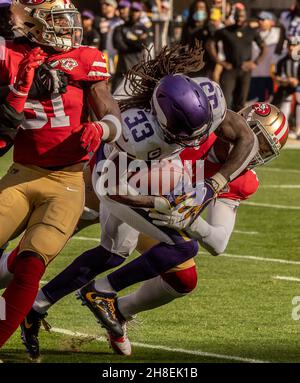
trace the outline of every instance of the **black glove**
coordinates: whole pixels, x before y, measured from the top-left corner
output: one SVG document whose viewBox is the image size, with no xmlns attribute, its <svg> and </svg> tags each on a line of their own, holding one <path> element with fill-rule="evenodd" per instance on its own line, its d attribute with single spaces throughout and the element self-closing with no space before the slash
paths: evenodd
<svg viewBox="0 0 300 383">
<path fill-rule="evenodd" d="M 31 88 L 29 92 L 29 98 L 49 97 L 49 95 L 66 93 L 68 82 L 68 78 L 66 74 L 62 71 L 53 69 L 49 64 L 43 64 L 36 70 L 34 79 Z"/>
</svg>

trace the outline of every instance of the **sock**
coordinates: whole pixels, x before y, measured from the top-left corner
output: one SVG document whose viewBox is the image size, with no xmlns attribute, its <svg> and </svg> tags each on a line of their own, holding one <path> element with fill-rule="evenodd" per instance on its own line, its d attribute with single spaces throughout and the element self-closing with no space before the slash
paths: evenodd
<svg viewBox="0 0 300 383">
<path fill-rule="evenodd" d="M 52 304 L 49 300 L 44 294 L 42 290 L 43 289 L 40 289 L 35 299 L 34 303 L 32 307 L 35 311 L 41 314 L 43 314 L 47 313 L 47 312 L 52 305 Z"/>
<path fill-rule="evenodd" d="M 106 277 L 99 279 L 95 281 L 94 286 L 97 291 L 106 292 L 115 292 L 115 291 L 111 285 L 107 277 Z"/>
<path fill-rule="evenodd" d="M 174 289 L 167 283 L 163 280 L 161 276 L 158 276 L 145 282 L 135 292 L 125 296 L 118 298 L 118 309 L 124 318 L 127 320 L 131 319 L 133 315 L 143 311 L 151 310 L 158 307 L 162 306 L 172 301 L 177 298 L 185 296 L 186 294 L 178 292 Z"/>
<path fill-rule="evenodd" d="M 95 248 L 85 252 L 77 258 L 64 270 L 42 288 L 43 295 L 41 295 L 43 301 L 45 296 L 49 303 L 48 308 L 62 298 L 67 295 L 79 289 L 92 280 L 98 275 L 119 265 L 125 261 L 125 258 L 124 258 L 112 253 L 101 246 Z M 43 306 L 43 302 L 36 301 L 37 307 L 41 304 L 41 308 Z M 39 295 L 36 299 L 39 300 Z"/>
<path fill-rule="evenodd" d="M 10 254 L 8 253 L 4 253 L 0 258 L 0 289 L 6 288 L 13 278 L 13 274 L 9 271 L 7 266 L 8 258 Z"/>
<path fill-rule="evenodd" d="M 39 283 L 44 273 L 45 269 L 44 263 L 41 259 L 31 255 L 33 253 L 24 252 L 21 257 L 18 257 L 14 266 L 14 276 L 12 281 L 4 292 L 3 297 L 6 302 L 6 320 L 0 322 L 0 347 L 2 347 L 15 331 L 28 313 L 31 308 L 37 293 L 39 287 Z"/>
<path fill-rule="evenodd" d="M 4 253 L 0 258 L 0 289 L 6 288 L 12 280 L 13 278 L 13 266 L 15 259 L 18 254 L 19 249 L 19 245 L 18 247 L 9 253 Z"/>
<path fill-rule="evenodd" d="M 198 251 L 198 245 L 196 241 L 189 241 L 179 244 L 169 245 L 165 243 L 161 243 L 153 247 L 142 255 L 129 263 L 108 275 L 109 282 L 115 291 L 119 291 L 136 283 L 153 278 L 194 257 Z"/>
</svg>

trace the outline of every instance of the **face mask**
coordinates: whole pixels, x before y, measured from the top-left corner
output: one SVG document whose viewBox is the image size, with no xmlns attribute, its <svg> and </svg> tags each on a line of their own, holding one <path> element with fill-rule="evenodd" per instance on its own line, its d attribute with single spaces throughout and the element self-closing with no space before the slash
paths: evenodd
<svg viewBox="0 0 300 383">
<path fill-rule="evenodd" d="M 201 10 L 197 11 L 193 14 L 193 20 L 196 21 L 204 21 L 207 17 L 207 13 L 205 11 Z"/>
</svg>

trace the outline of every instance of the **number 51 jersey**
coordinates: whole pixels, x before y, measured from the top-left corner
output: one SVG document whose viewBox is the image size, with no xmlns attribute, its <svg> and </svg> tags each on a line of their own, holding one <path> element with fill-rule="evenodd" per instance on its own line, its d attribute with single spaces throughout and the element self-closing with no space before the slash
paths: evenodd
<svg viewBox="0 0 300 383">
<path fill-rule="evenodd" d="M 23 123 L 16 136 L 14 144 L 14 161 L 26 165 L 35 165 L 43 168 L 62 167 L 89 160 L 86 152 L 81 148 L 80 139 L 82 132 L 73 133 L 82 123 L 88 121 L 87 108 L 87 90 L 93 82 L 106 80 L 110 77 L 107 71 L 106 64 L 103 54 L 96 49 L 83 46 L 66 52 L 49 54 L 47 60 L 54 68 L 63 71 L 67 74 L 69 81 L 66 94 L 54 95 L 40 99 L 28 99 L 25 106 Z M 13 84 L 17 75 L 19 62 L 33 48 L 22 39 L 23 40 L 7 41 L 0 46 L 0 86 Z"/>
<path fill-rule="evenodd" d="M 152 112 L 136 108 L 132 108 L 122 113 L 122 136 L 115 144 L 119 151 L 127 152 L 129 157 L 144 160 L 156 160 L 173 156 L 182 150 L 182 147 L 176 144 L 171 144 L 167 143 L 164 137 L 163 132 Z M 194 78 L 192 79 L 200 85 L 207 96 L 211 106 L 213 118 L 211 129 L 212 132 L 217 129 L 224 119 L 226 114 L 227 108 L 225 99 L 222 90 L 218 84 L 204 77 Z M 209 150 L 208 146 L 204 144 L 194 150 L 199 150 L 205 146 Z M 118 88 L 118 94 L 122 94 L 122 90 Z"/>
</svg>

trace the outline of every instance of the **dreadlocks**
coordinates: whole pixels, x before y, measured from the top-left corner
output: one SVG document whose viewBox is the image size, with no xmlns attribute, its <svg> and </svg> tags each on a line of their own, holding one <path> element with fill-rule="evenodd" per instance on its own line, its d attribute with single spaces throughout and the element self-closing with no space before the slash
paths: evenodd
<svg viewBox="0 0 300 383">
<path fill-rule="evenodd" d="M 148 59 L 144 60 L 140 63 L 134 66 L 127 74 L 125 81 L 125 91 L 129 98 L 119 101 L 120 108 L 122 112 L 131 108 L 150 109 L 150 105 L 153 92 L 157 84 L 164 76 L 172 74 L 187 74 L 197 72 L 204 67 L 202 44 L 197 40 L 194 47 L 190 47 L 186 45 L 177 44 L 170 48 L 165 46 L 154 59 L 149 58 L 151 52 L 148 52 Z"/>
</svg>

